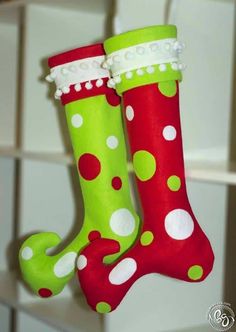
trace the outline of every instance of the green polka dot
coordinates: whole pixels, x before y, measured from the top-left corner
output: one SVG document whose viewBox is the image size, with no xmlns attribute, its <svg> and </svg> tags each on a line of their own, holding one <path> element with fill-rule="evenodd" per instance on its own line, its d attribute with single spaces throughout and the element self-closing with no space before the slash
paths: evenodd
<svg viewBox="0 0 236 332">
<path fill-rule="evenodd" d="M 101 302 L 97 303 L 96 307 L 96 311 L 100 313 L 109 313 L 111 311 L 111 307 L 108 303 L 104 302 Z"/>
<path fill-rule="evenodd" d="M 167 97 L 171 97 L 175 96 L 175 95 L 177 91 L 177 87 L 176 82 L 172 80 L 173 81 L 167 81 L 159 82 L 158 85 L 159 90 L 163 95 Z"/>
<path fill-rule="evenodd" d="M 195 265 L 191 267 L 190 267 L 188 271 L 188 277 L 193 280 L 197 280 L 201 278 L 203 274 L 203 268 L 199 265 Z"/>
<path fill-rule="evenodd" d="M 142 181 L 146 181 L 150 179 L 154 174 L 156 170 L 156 162 L 154 156 L 150 153 L 144 150 L 140 150 L 135 153 L 133 157 L 133 164 L 135 173 L 138 178 Z"/>
<path fill-rule="evenodd" d="M 154 236 L 152 232 L 150 231 L 145 231 L 141 236 L 141 237 L 140 241 L 143 246 L 147 246 L 151 244 L 153 242 Z"/>
<path fill-rule="evenodd" d="M 181 185 L 181 181 L 179 177 L 174 175 L 173 175 L 169 177 L 167 181 L 167 184 L 170 190 L 173 191 L 178 191 L 180 189 Z"/>
</svg>

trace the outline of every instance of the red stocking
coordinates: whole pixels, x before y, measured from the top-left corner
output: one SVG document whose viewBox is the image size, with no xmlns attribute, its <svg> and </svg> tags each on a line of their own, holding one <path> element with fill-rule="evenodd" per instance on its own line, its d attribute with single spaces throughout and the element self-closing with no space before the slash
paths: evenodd
<svg viewBox="0 0 236 332">
<path fill-rule="evenodd" d="M 114 79 L 109 84 L 119 83 L 116 86 L 118 92 L 123 94 L 124 110 L 129 140 L 141 203 L 143 208 L 143 226 L 142 233 L 133 248 L 129 251 L 113 265 L 104 265 L 103 257 L 118 250 L 117 244 L 114 240 L 104 239 L 98 239 L 84 249 L 78 263 L 78 274 L 82 288 L 91 307 L 99 312 L 108 312 L 114 310 L 137 279 L 146 274 L 155 272 L 186 281 L 193 282 L 203 281 L 212 270 L 214 255 L 209 241 L 199 225 L 193 213 L 187 197 L 184 169 L 179 104 L 178 80 L 180 76 L 178 64 L 163 59 L 163 54 L 160 62 L 157 54 L 156 63 L 151 62 L 148 67 L 143 65 L 145 61 L 140 60 L 140 67 L 128 72 L 133 74 L 129 80 L 127 70 L 119 74 L 120 80 L 116 79 L 117 74 L 115 65 L 111 67 Z M 135 31 L 111 38 L 104 44 L 109 58 L 119 55 L 121 59 L 123 54 L 117 54 L 115 47 L 121 48 L 126 44 L 126 50 L 122 49 L 120 53 L 131 54 L 141 47 L 145 49 L 150 46 L 150 35 L 157 44 L 160 53 L 164 43 L 169 43 L 169 49 L 173 50 L 175 44 L 175 27 L 163 26 L 144 29 L 140 32 Z M 137 47 L 137 36 L 148 39 L 145 46 L 143 38 Z M 80 261 L 84 260 L 84 255 L 87 260 L 87 266 L 81 265 Z M 134 43 L 127 50 L 127 41 Z M 177 50 L 172 51 L 172 59 L 175 54 L 177 59 Z M 166 79 L 161 79 L 165 73 Z M 127 69 L 124 63 L 123 68 Z"/>
</svg>

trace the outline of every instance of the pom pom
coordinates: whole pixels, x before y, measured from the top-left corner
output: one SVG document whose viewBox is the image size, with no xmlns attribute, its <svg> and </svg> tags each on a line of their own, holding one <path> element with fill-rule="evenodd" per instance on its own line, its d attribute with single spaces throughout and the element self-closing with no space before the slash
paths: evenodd
<svg viewBox="0 0 236 332">
<path fill-rule="evenodd" d="M 160 64 L 159 66 L 159 70 L 162 72 L 166 71 L 167 68 L 165 64 Z"/>
<path fill-rule="evenodd" d="M 61 74 L 64 76 L 68 75 L 69 72 L 67 68 L 62 68 L 61 70 Z"/>
<path fill-rule="evenodd" d="M 112 58 L 108 58 L 107 61 L 108 66 L 110 66 L 114 63 L 113 62 Z"/>
<path fill-rule="evenodd" d="M 178 69 L 181 71 L 184 71 L 186 68 L 186 64 L 181 63 L 178 65 Z"/>
<path fill-rule="evenodd" d="M 180 68 L 178 68 L 178 64 L 177 63 L 173 63 L 172 62 L 171 67 L 174 71 L 176 71 Z"/>
<path fill-rule="evenodd" d="M 166 43 L 165 46 L 165 50 L 169 51 L 171 47 L 170 43 Z"/>
<path fill-rule="evenodd" d="M 95 68 L 100 68 L 100 63 L 97 61 L 93 61 L 92 66 Z"/>
<path fill-rule="evenodd" d="M 155 69 L 153 66 L 148 66 L 146 69 L 147 73 L 150 73 L 148 74 L 154 73 Z"/>
<path fill-rule="evenodd" d="M 134 54 L 132 52 L 128 51 L 125 53 L 125 56 L 126 60 L 132 60 L 134 58 Z"/>
<path fill-rule="evenodd" d="M 145 48 L 140 46 L 139 45 L 136 49 L 137 54 L 142 55 L 145 53 Z"/>
<path fill-rule="evenodd" d="M 116 83 L 120 83 L 121 82 L 121 78 L 118 74 L 118 76 L 114 77 L 114 82 Z"/>
<path fill-rule="evenodd" d="M 113 58 L 113 62 L 117 63 L 121 62 L 119 61 L 121 60 L 119 55 L 115 55 Z"/>
<path fill-rule="evenodd" d="M 125 76 L 126 76 L 127 79 L 131 79 L 133 75 L 132 72 L 128 71 Z"/>
<path fill-rule="evenodd" d="M 150 45 L 151 52 L 152 51 L 154 52 L 157 51 L 159 47 L 157 43 L 154 43 Z"/>
<path fill-rule="evenodd" d="M 70 92 L 70 88 L 65 86 L 66 87 L 62 87 L 62 91 L 64 94 L 68 94 Z"/>
<path fill-rule="evenodd" d="M 109 68 L 107 61 L 104 61 L 102 64 L 102 68 L 106 69 L 110 69 Z"/>
<path fill-rule="evenodd" d="M 142 76 L 144 73 L 143 69 L 137 69 L 136 73 L 137 73 L 138 76 Z"/>
<path fill-rule="evenodd" d="M 178 51 L 176 52 L 181 53 L 185 47 L 185 44 L 182 42 L 176 41 L 173 46 L 173 50 Z"/>
<path fill-rule="evenodd" d="M 85 63 L 81 63 L 79 66 L 81 69 L 86 70 L 88 69 L 88 65 Z"/>
<path fill-rule="evenodd" d="M 81 85 L 82 84 L 78 83 L 74 86 L 75 91 L 79 92 L 81 89 Z"/>
<path fill-rule="evenodd" d="M 115 83 L 114 79 L 109 79 L 107 85 L 109 88 L 114 88 L 115 87 Z"/>
<path fill-rule="evenodd" d="M 77 71 L 77 70 L 76 66 L 72 65 L 70 65 L 68 69 L 69 69 L 69 71 L 73 72 L 71 73 L 76 73 Z"/>
<path fill-rule="evenodd" d="M 85 84 L 85 88 L 88 90 L 92 89 L 93 86 L 91 82 L 88 82 Z"/>
<path fill-rule="evenodd" d="M 101 87 L 103 84 L 103 80 L 102 79 L 98 79 L 96 82 L 96 86 L 99 87 Z"/>
<path fill-rule="evenodd" d="M 47 79 L 45 80 L 51 83 L 55 80 L 51 77 L 50 73 L 49 75 L 47 75 L 45 79 Z"/>
<path fill-rule="evenodd" d="M 56 99 L 59 99 L 62 95 L 62 91 L 59 89 L 57 89 L 54 96 L 55 96 Z"/>
</svg>

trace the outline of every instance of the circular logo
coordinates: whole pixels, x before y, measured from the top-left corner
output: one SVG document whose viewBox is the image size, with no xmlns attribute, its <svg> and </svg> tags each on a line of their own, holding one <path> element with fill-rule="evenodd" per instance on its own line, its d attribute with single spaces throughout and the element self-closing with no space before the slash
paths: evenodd
<svg viewBox="0 0 236 332">
<path fill-rule="evenodd" d="M 221 302 L 216 304 L 215 304 L 210 307 L 208 313 L 208 320 L 210 324 L 215 330 L 220 331 L 227 331 L 231 328 L 232 328 L 235 322 L 235 315 L 229 303 L 225 303 Z"/>
</svg>

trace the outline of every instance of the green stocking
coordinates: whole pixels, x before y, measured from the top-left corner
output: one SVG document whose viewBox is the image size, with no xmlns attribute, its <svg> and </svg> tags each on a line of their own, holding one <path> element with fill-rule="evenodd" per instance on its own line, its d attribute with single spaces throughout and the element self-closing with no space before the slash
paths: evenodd
<svg viewBox="0 0 236 332">
<path fill-rule="evenodd" d="M 119 241 L 120 252 L 106 257 L 105 262 L 109 263 L 114 261 L 132 245 L 136 238 L 139 228 L 139 221 L 131 202 L 127 171 L 126 152 L 123 132 L 119 98 L 112 89 L 107 87 L 108 72 L 100 67 L 101 63 L 105 58 L 101 44 L 81 48 L 57 55 L 49 59 L 51 70 L 48 80 L 55 80 L 57 87 L 56 96 L 60 98 L 65 107 L 67 120 L 79 174 L 85 209 L 84 223 L 80 232 L 70 244 L 61 252 L 53 256 L 48 256 L 45 250 L 59 244 L 62 239 L 55 233 L 41 233 L 33 235 L 24 242 L 20 250 L 19 257 L 23 278 L 33 291 L 42 297 L 49 297 L 60 293 L 64 287 L 73 276 L 75 271 L 75 262 L 80 250 L 90 242 L 100 237 L 110 238 Z M 87 264 L 86 259 L 79 264 Z"/>
</svg>

